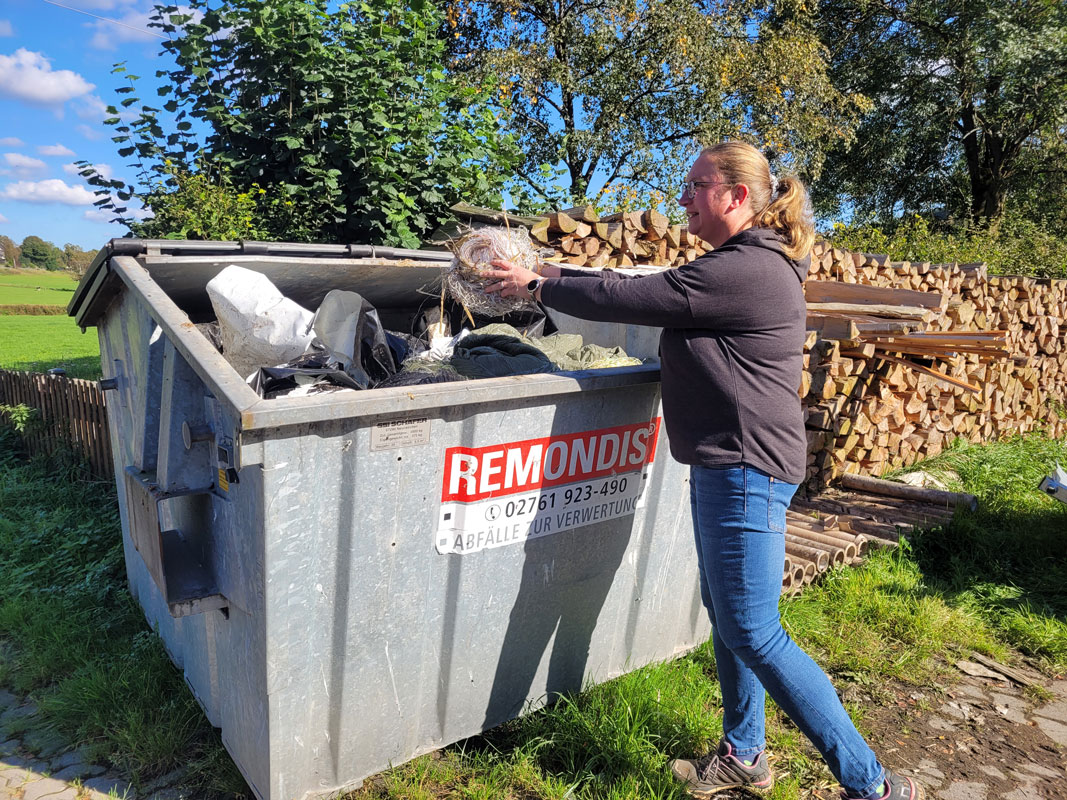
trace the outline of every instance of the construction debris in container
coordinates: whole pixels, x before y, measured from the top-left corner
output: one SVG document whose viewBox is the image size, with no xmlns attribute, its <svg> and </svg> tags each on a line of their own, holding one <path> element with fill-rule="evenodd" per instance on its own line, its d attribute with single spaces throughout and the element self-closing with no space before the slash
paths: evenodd
<svg viewBox="0 0 1067 800">
<path fill-rule="evenodd" d="M 264 274 L 230 265 L 208 284 L 208 292 L 219 321 L 202 323 L 197 327 L 246 379 L 251 388 L 264 398 L 295 397 L 321 393 L 410 386 L 483 378 L 637 365 L 643 363 L 619 349 L 584 344 L 580 335 L 557 333 L 541 336 L 546 324 L 545 312 L 535 304 L 521 300 L 515 310 L 487 309 L 487 304 L 500 301 L 499 296 L 472 289 L 468 296 L 480 317 L 496 312 L 516 324 L 494 323 L 450 337 L 444 296 L 439 310 L 421 313 L 422 324 L 411 323 L 412 330 L 422 329 L 422 337 L 385 329 L 378 310 L 359 293 L 345 290 L 329 290 L 313 314 L 283 295 Z M 485 265 L 513 242 L 525 243 L 525 259 L 537 259 L 527 236 L 488 228 L 465 236 L 456 249 L 471 263 Z M 455 280 L 462 267 L 454 267 L 449 276 Z M 513 250 L 507 257 L 519 258 Z"/>
</svg>

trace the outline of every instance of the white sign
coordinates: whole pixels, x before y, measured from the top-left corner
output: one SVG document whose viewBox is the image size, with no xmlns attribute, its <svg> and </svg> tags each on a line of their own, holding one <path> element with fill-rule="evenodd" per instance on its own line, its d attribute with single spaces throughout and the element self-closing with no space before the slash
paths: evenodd
<svg viewBox="0 0 1067 800">
<path fill-rule="evenodd" d="M 446 452 L 440 516 L 435 546 L 439 553 L 469 553 L 510 544 L 632 514 L 643 503 L 644 489 L 655 453 L 660 421 L 658 417 L 651 422 L 477 448 L 449 448 Z"/>
<path fill-rule="evenodd" d="M 427 444 L 430 440 L 430 423 L 427 417 L 419 418 L 405 418 L 376 423 L 371 431 L 371 452 Z"/>
</svg>

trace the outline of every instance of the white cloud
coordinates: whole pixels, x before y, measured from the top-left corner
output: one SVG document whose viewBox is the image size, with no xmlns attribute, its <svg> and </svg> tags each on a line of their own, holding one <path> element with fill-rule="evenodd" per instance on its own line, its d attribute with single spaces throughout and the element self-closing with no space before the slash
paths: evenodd
<svg viewBox="0 0 1067 800">
<path fill-rule="evenodd" d="M 110 180 L 114 177 L 113 169 L 110 165 L 103 163 L 91 165 L 103 178 Z M 79 176 L 81 168 L 73 163 L 63 164 L 63 169 L 68 175 Z"/>
<path fill-rule="evenodd" d="M 157 28 L 149 28 L 152 11 L 139 11 L 133 8 L 129 8 L 122 16 L 111 16 L 108 21 L 102 20 L 85 26 L 96 31 L 88 44 L 93 48 L 103 50 L 116 50 L 121 44 L 161 40 L 166 37 Z M 195 22 L 203 19 L 203 13 L 188 6 L 178 5 L 176 14 L 190 15 Z"/>
<path fill-rule="evenodd" d="M 0 55 L 0 94 L 35 104 L 49 106 L 59 106 L 67 101 L 90 92 L 95 86 L 73 71 L 67 70 L 52 71 L 51 62 L 43 54 L 20 48 L 11 56 Z"/>
<path fill-rule="evenodd" d="M 100 209 L 94 208 L 84 211 L 82 217 L 88 221 L 102 223 L 109 223 L 116 218 L 113 212 L 107 211 Z"/>
<path fill-rule="evenodd" d="M 73 151 L 61 144 L 58 143 L 54 145 L 46 145 L 38 146 L 37 150 L 40 155 L 49 157 L 72 156 L 76 155 Z"/>
<path fill-rule="evenodd" d="M 8 223 L 9 221 L 8 219 L 1 214 L 0 215 L 0 224 Z"/>
<path fill-rule="evenodd" d="M 79 98 L 75 112 L 79 118 L 96 121 L 101 121 L 108 116 L 106 111 L 107 107 L 106 103 L 98 96 L 94 94 L 90 94 L 83 97 Z"/>
<path fill-rule="evenodd" d="M 80 124 L 75 127 L 75 130 L 88 140 L 97 141 L 103 137 L 103 133 L 102 131 L 85 124 Z"/>
<path fill-rule="evenodd" d="M 89 43 L 90 47 L 102 50 L 115 50 L 123 43 L 152 41 L 159 38 L 158 30 L 148 28 L 151 12 L 130 10 L 123 15 L 114 19 L 122 25 L 116 25 L 111 22 L 98 21 L 88 26 L 96 31 Z"/>
<path fill-rule="evenodd" d="M 0 37 L 10 37 L 14 36 L 14 31 L 11 22 L 7 20 L 0 20 Z"/>
<path fill-rule="evenodd" d="M 90 205 L 97 199 L 93 192 L 81 186 L 72 186 L 59 179 L 51 179 L 36 182 L 24 181 L 6 185 L 0 193 L 0 199 L 11 200 L 39 204 L 61 204 L 75 206 L 85 206 Z"/>
<path fill-rule="evenodd" d="M 18 177 L 29 177 L 37 173 L 42 172 L 47 170 L 47 164 L 43 161 L 18 153 L 5 153 L 3 156 L 4 161 L 11 169 L 4 170 L 4 174 L 12 174 Z"/>
<path fill-rule="evenodd" d="M 5 137 L 0 139 L 0 147 L 20 147 L 24 146 L 24 142 L 16 137 Z"/>
</svg>

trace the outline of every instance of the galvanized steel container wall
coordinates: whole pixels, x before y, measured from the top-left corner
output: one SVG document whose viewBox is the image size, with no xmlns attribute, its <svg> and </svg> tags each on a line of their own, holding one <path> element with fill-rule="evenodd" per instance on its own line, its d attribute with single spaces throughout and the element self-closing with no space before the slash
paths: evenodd
<svg viewBox="0 0 1067 800">
<path fill-rule="evenodd" d="M 135 595 L 258 797 L 273 800 L 328 794 L 397 763 L 484 730 L 544 702 L 553 692 L 572 691 L 684 651 L 705 640 L 710 630 L 699 599 L 689 514 L 687 469 L 670 459 L 662 430 L 653 462 L 646 470 L 642 504 L 630 513 L 501 546 L 463 554 L 439 552 L 445 450 L 541 439 L 647 423 L 660 417 L 658 371 L 649 367 L 513 378 L 269 401 L 256 398 L 154 280 L 152 259 L 112 256 L 91 269 L 72 307 L 80 323 L 98 325 L 106 378 L 116 378 L 108 400 L 128 574 Z M 272 273 L 267 259 L 202 257 L 201 286 L 226 262 Z M 380 438 L 384 422 L 411 421 L 416 435 L 390 442 Z M 220 475 L 217 462 L 232 441 L 234 470 Z M 339 274 L 358 275 L 361 265 L 349 259 L 334 264 Z M 188 434 L 210 428 L 211 437 Z"/>
</svg>

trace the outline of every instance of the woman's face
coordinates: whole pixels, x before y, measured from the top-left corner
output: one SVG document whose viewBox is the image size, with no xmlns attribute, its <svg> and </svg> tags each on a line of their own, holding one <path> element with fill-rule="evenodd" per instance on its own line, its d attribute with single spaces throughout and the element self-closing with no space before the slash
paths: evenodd
<svg viewBox="0 0 1067 800">
<path fill-rule="evenodd" d="M 677 200 L 688 216 L 689 232 L 696 235 L 714 247 L 719 247 L 736 232 L 732 228 L 734 214 L 730 214 L 737 209 L 733 188 L 722 183 L 722 178 L 710 157 L 702 155 L 693 164 L 685 180 L 704 184 L 695 188 L 695 196 L 690 198 L 684 186 Z"/>
</svg>

